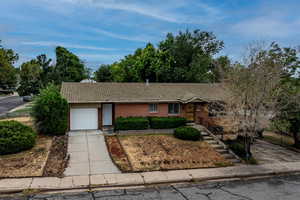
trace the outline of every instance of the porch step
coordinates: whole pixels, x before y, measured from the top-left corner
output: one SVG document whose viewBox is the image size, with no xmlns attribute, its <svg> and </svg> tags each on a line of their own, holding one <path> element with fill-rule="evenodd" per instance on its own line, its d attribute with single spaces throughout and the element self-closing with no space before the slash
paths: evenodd
<svg viewBox="0 0 300 200">
<path fill-rule="evenodd" d="M 224 154 L 229 153 L 228 150 L 224 149 L 216 149 L 217 152 L 221 154 Z"/>
<path fill-rule="evenodd" d="M 207 142 L 209 144 L 214 145 L 218 144 L 218 142 L 214 140 L 207 140 L 204 142 Z"/>
<path fill-rule="evenodd" d="M 234 163 L 238 164 L 236 163 L 241 163 L 241 161 L 235 158 L 233 159 L 228 159 L 228 161 L 231 161 L 229 162 L 236 164 Z"/>
<path fill-rule="evenodd" d="M 226 159 L 231 160 L 236 159 L 234 156 L 228 153 L 224 154 L 221 155 Z"/>
<path fill-rule="evenodd" d="M 224 149 L 224 147 L 222 145 L 218 144 L 212 144 L 211 147 L 213 147 L 215 149 Z"/>
<path fill-rule="evenodd" d="M 201 134 L 203 137 L 208 136 L 210 135 L 206 132 L 201 132 Z"/>
<path fill-rule="evenodd" d="M 203 139 L 206 140 L 214 140 L 214 138 L 210 136 L 204 136 Z"/>
</svg>

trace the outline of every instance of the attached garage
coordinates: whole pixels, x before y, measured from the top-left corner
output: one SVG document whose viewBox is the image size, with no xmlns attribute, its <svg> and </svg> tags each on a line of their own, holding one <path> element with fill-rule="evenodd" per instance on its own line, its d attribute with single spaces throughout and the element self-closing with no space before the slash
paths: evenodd
<svg viewBox="0 0 300 200">
<path fill-rule="evenodd" d="M 71 108 L 70 111 L 70 130 L 94 130 L 98 129 L 98 108 Z"/>
</svg>

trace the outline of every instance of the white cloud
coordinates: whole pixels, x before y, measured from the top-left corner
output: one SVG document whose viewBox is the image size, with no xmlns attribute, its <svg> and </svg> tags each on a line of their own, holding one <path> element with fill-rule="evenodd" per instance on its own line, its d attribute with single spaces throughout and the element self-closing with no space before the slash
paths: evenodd
<svg viewBox="0 0 300 200">
<path fill-rule="evenodd" d="M 52 47 L 61 46 L 68 48 L 81 49 L 96 50 L 100 50 L 109 51 L 118 50 L 114 48 L 110 48 L 98 47 L 94 46 L 82 45 L 70 44 L 61 42 L 43 41 L 37 41 L 35 42 L 21 42 L 22 45 L 39 46 L 48 46 Z"/>
<path fill-rule="evenodd" d="M 174 11 L 174 9 L 183 8 L 186 6 L 192 6 L 194 3 L 189 3 L 185 1 L 174 0 L 168 1 L 155 1 L 147 4 L 142 1 L 135 1 L 113 0 L 57 0 L 53 2 L 52 0 L 43 0 L 49 3 L 54 7 L 59 7 L 60 2 L 83 6 L 89 6 L 95 8 L 123 11 L 137 14 L 156 19 L 163 21 L 174 23 L 182 23 L 201 24 L 206 23 L 212 20 L 211 18 L 214 17 L 219 18 L 217 17 L 221 12 L 216 8 L 204 3 L 198 3 L 194 4 L 200 8 L 199 13 L 205 13 L 199 17 L 183 14 L 182 12 Z M 65 9 L 68 8 L 65 6 L 61 6 Z M 54 3 L 57 6 L 53 6 Z"/>
<path fill-rule="evenodd" d="M 118 39 L 131 41 L 144 42 L 148 42 L 156 40 L 157 39 L 153 37 L 148 35 L 140 35 L 132 36 L 124 35 L 107 31 L 102 29 L 96 28 L 90 28 L 90 30 L 95 32 L 109 37 Z"/>
<path fill-rule="evenodd" d="M 100 64 L 100 61 L 110 61 L 108 62 L 116 61 L 122 58 L 123 56 L 124 58 L 124 55 L 118 54 L 77 54 L 80 58 L 84 60 L 87 59 L 93 61 L 99 61 Z"/>
<path fill-rule="evenodd" d="M 270 17 L 266 16 L 264 17 L 260 17 L 248 20 L 242 21 L 236 24 L 232 27 L 233 31 L 241 34 L 245 36 L 254 37 L 265 37 L 282 38 L 290 36 L 295 34 L 299 34 L 300 22 L 300 21 L 295 21 L 279 19 L 269 16 Z"/>
</svg>

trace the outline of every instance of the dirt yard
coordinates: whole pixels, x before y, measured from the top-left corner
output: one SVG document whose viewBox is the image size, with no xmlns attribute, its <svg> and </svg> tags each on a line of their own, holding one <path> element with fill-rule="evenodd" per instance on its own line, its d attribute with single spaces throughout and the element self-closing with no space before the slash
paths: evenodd
<svg viewBox="0 0 300 200">
<path fill-rule="evenodd" d="M 67 136 L 51 137 L 52 136 L 39 135 L 37 139 L 36 144 L 32 149 L 18 153 L 0 156 L 0 178 L 9 177 L 23 177 L 46 176 L 52 176 L 61 177 L 66 167 L 68 162 L 67 147 L 67 143 L 68 139 Z M 5 119 L 0 120 L 0 121 L 9 120 L 15 120 L 20 122 L 26 125 L 33 127 L 33 120 L 29 117 L 19 117 L 15 118 L 11 118 Z"/>
<path fill-rule="evenodd" d="M 47 160 L 51 146 L 52 142 L 52 138 L 48 136 L 39 136 L 37 140 L 36 144 L 32 149 L 15 154 L 6 155 L 0 156 L 0 177 L 15 177 L 36 176 L 43 176 L 43 170 Z"/>
<path fill-rule="evenodd" d="M 129 165 L 132 169 L 132 172 L 161 170 L 182 169 L 202 168 L 215 167 L 228 166 L 233 164 L 225 159 L 205 142 L 197 141 L 198 142 L 189 141 L 185 141 L 177 139 L 170 135 L 145 135 L 143 136 L 119 136 L 119 141 L 127 156 L 128 157 Z M 111 157 L 115 160 L 114 156 Z M 121 171 L 123 169 L 120 167 Z"/>
</svg>

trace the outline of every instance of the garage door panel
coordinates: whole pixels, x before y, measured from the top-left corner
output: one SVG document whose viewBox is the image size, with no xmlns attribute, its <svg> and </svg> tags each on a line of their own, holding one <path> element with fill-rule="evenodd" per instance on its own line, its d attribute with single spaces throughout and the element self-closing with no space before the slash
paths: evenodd
<svg viewBox="0 0 300 200">
<path fill-rule="evenodd" d="M 91 130 L 98 129 L 98 109 L 96 108 L 74 108 L 70 110 L 70 129 L 73 130 Z"/>
</svg>

